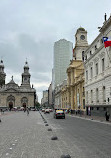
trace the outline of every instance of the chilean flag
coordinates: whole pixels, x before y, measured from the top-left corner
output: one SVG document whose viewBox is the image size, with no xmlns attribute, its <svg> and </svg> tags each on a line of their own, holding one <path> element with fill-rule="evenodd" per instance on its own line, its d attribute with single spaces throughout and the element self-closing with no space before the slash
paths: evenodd
<svg viewBox="0 0 111 158">
<path fill-rule="evenodd" d="M 111 39 L 110 39 L 107 37 L 103 37 L 103 41 L 104 41 L 105 48 L 111 46 Z"/>
</svg>

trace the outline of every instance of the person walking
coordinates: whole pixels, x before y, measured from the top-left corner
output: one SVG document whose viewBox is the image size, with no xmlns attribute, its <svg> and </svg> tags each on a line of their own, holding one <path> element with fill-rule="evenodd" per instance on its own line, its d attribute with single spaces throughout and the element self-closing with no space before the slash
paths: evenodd
<svg viewBox="0 0 111 158">
<path fill-rule="evenodd" d="M 27 117 L 29 114 L 29 110 L 27 106 L 26 110 L 27 112 Z"/>
<path fill-rule="evenodd" d="M 1 115 L 3 111 L 1 108 Z"/>
<path fill-rule="evenodd" d="M 105 115 L 106 117 L 106 121 L 109 121 L 110 114 L 108 114 L 110 113 L 106 111 Z"/>
<path fill-rule="evenodd" d="M 75 109 L 75 112 L 77 116 L 77 109 Z"/>
</svg>

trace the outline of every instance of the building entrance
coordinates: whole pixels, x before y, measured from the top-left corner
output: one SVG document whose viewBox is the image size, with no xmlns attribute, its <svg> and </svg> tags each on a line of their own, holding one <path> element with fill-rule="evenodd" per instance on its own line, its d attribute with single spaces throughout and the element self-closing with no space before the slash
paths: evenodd
<svg viewBox="0 0 111 158">
<path fill-rule="evenodd" d="M 13 102 L 9 102 L 9 110 L 11 111 L 13 107 Z"/>
<path fill-rule="evenodd" d="M 23 107 L 26 108 L 26 103 L 23 103 Z"/>
</svg>

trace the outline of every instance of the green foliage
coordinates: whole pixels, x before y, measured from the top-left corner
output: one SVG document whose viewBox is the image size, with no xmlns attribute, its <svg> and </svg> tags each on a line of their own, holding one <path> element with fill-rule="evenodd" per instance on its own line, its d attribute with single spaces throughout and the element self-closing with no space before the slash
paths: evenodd
<svg viewBox="0 0 111 158">
<path fill-rule="evenodd" d="M 39 102 L 35 102 L 35 106 L 38 110 L 40 107 L 40 103 Z"/>
</svg>

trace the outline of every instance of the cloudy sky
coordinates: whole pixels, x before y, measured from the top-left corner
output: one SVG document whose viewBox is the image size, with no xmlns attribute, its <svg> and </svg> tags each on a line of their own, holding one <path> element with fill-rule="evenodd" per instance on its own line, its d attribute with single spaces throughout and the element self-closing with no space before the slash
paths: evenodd
<svg viewBox="0 0 111 158">
<path fill-rule="evenodd" d="M 23 72 L 23 68 L 26 58 L 29 64 L 31 76 L 31 84 L 34 84 L 34 86 L 37 91 L 38 96 L 40 101 L 42 97 L 42 91 L 47 89 L 52 79 L 53 55 L 53 48 L 54 42 L 60 39 L 64 38 L 74 43 L 74 36 L 78 27 L 83 26 L 88 32 L 88 43 L 90 44 L 98 34 L 98 26 L 102 26 L 104 19 L 104 15 L 106 12 L 109 18 L 111 11 L 111 1 L 109 0 L 65 0 L 0 0 L 0 55 L 4 62 L 5 67 L 5 71 L 7 75 L 6 78 L 6 83 L 10 82 L 12 74 L 14 77 L 14 81 L 20 85 L 21 83 L 21 73 Z"/>
</svg>

